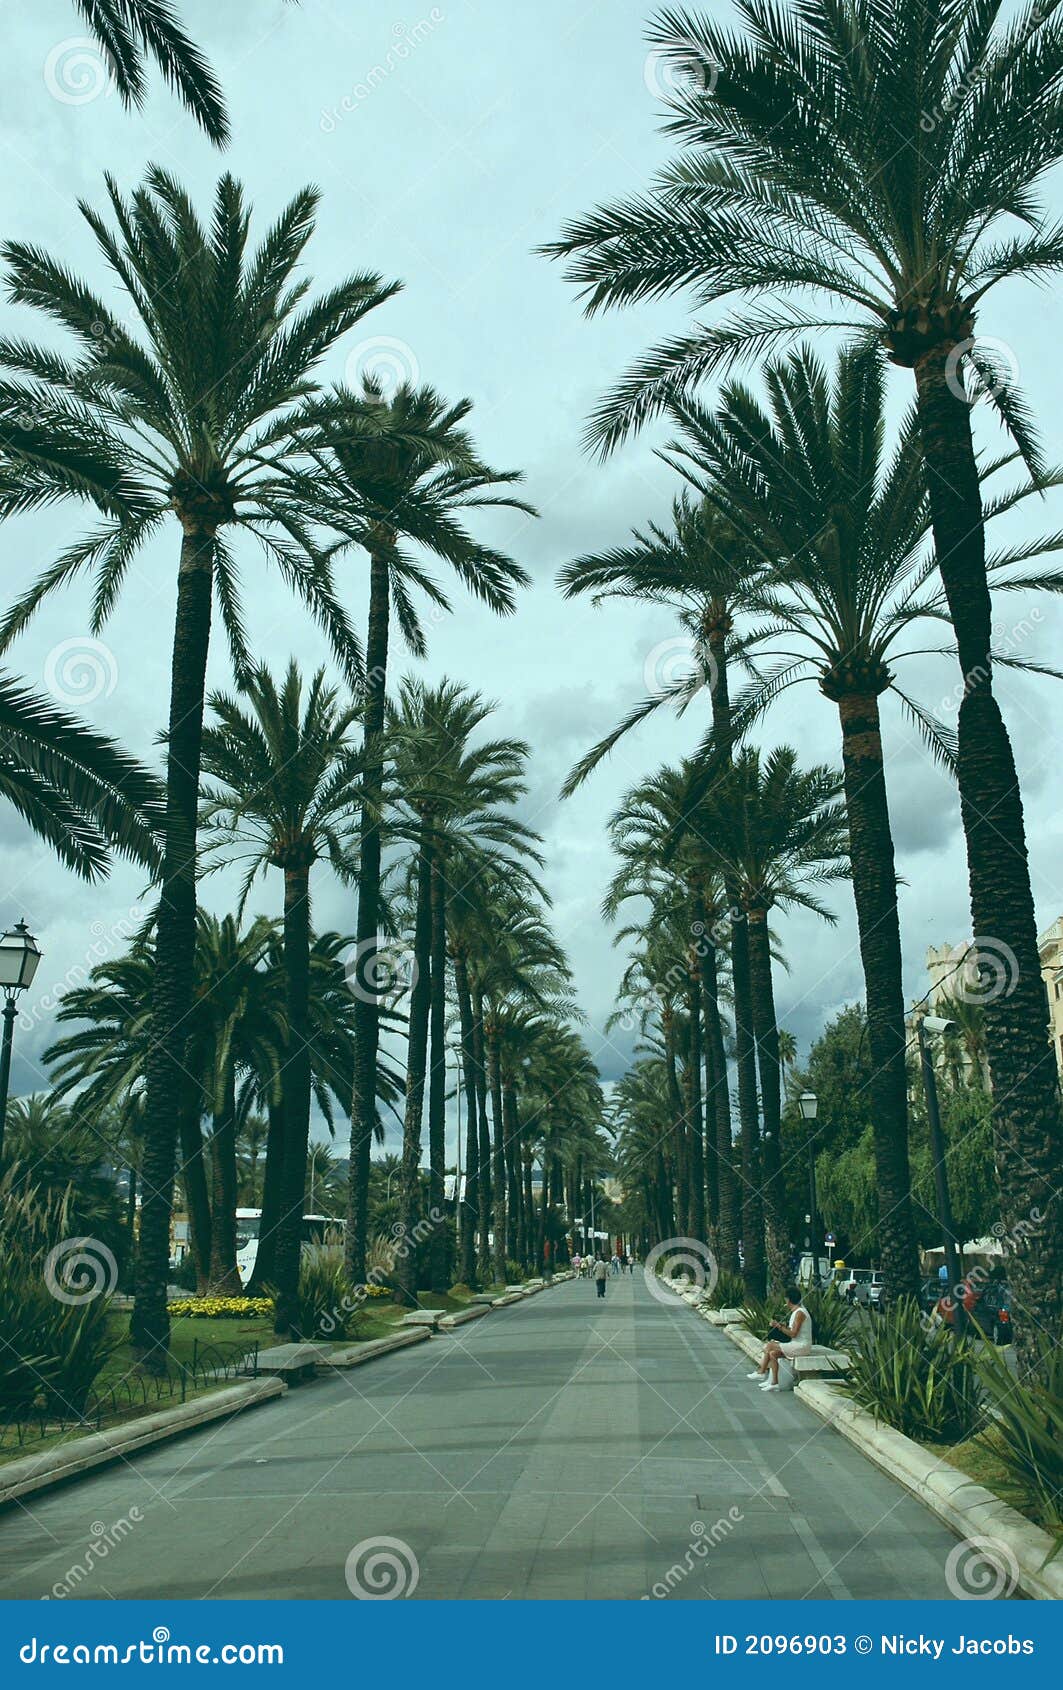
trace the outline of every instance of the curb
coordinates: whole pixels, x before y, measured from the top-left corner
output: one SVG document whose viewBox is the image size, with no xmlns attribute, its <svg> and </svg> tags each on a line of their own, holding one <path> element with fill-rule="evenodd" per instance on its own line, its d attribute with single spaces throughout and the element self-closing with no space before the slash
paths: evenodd
<svg viewBox="0 0 1063 1690">
<path fill-rule="evenodd" d="M 449 1331 L 459 1326 L 481 1318 L 489 1313 L 492 1305 L 487 1304 L 471 1305 L 465 1309 L 443 1316 L 439 1323 L 438 1330 L 443 1331 Z"/>
<path fill-rule="evenodd" d="M 817 1415 L 857 1447 L 866 1458 L 895 1479 L 963 1539 L 986 1539 L 1002 1548 L 1007 1569 L 1015 1572 L 1017 1585 L 1028 1596 L 1038 1600 L 1063 1600 L 1063 1562 L 1043 1565 L 1053 1545 L 1052 1537 L 984 1488 L 900 1432 L 877 1423 L 872 1415 L 845 1398 L 837 1387 L 819 1380 L 798 1384 L 795 1392 Z"/>
<path fill-rule="evenodd" d="M 322 1355 L 318 1363 L 318 1377 L 331 1370 L 347 1369 L 361 1365 L 379 1356 L 429 1339 L 433 1333 L 431 1327 L 426 1324 L 402 1329 L 392 1335 Z"/>
<path fill-rule="evenodd" d="M 168 1440 L 200 1426 L 285 1394 L 287 1387 L 278 1379 L 255 1379 L 158 1413 L 142 1416 L 126 1425 L 74 1439 L 71 1443 L 7 1463 L 0 1467 L 0 1506 L 122 1458 L 131 1453 Z"/>
</svg>

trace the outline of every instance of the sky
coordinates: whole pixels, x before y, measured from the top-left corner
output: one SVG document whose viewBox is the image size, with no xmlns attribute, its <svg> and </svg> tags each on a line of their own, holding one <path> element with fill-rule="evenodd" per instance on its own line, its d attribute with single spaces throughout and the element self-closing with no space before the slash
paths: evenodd
<svg viewBox="0 0 1063 1690">
<path fill-rule="evenodd" d="M 634 1035 L 605 1031 L 623 964 L 599 908 L 612 867 L 606 823 L 629 785 L 692 750 L 706 727 L 700 699 L 680 722 L 663 711 L 627 739 L 572 800 L 558 795 L 570 765 L 646 693 L 648 679 L 674 662 L 674 624 L 666 611 L 561 599 L 554 577 L 571 557 L 621 544 L 634 526 L 665 519 L 680 482 L 655 453 L 667 435 L 652 428 L 601 465 L 581 450 L 582 427 L 596 398 L 648 343 L 690 321 L 681 297 L 587 321 L 561 268 L 534 253 L 569 217 L 644 186 L 669 149 L 660 134 L 662 70 L 643 39 L 651 8 L 635 1 L 455 0 L 397 8 L 355 0 L 181 0 L 183 21 L 210 58 L 227 94 L 235 139 L 219 156 L 155 74 L 143 113 L 123 109 L 68 0 L 6 0 L 0 227 L 5 237 L 41 243 L 106 293 L 109 283 L 76 201 L 103 207 L 105 170 L 129 191 L 152 161 L 176 172 L 204 209 L 223 168 L 245 183 L 261 232 L 300 186 L 316 183 L 323 199 L 306 263 L 319 289 L 363 268 L 403 281 L 403 292 L 366 318 L 322 367 L 324 380 L 412 379 L 473 401 L 472 428 L 483 455 L 498 468 L 520 469 L 539 518 L 492 512 L 477 531 L 516 556 L 534 579 L 513 617 L 500 621 L 458 590 L 452 616 L 432 623 L 426 675 L 455 677 L 498 703 L 490 730 L 527 739 L 533 747 L 523 817 L 543 835 L 555 927 L 571 958 L 588 1042 L 608 1083 L 630 1063 Z M 52 599 L 6 656 L 7 667 L 152 761 L 165 716 L 179 537 L 174 529 L 143 553 L 102 636 L 88 634 L 88 591 L 79 587 Z M 119 863 L 106 883 L 88 888 L 56 862 L 9 808 L 0 812 L 0 922 L 26 917 L 45 954 L 17 1025 L 12 1091 L 41 1089 L 57 999 L 93 965 L 122 950 L 145 902 L 141 876 Z M 889 701 L 883 730 L 899 871 L 906 996 L 926 991 L 926 947 L 961 941 L 971 932 L 957 792 Z M 1053 730 L 1062 702 L 1055 682 L 999 670 L 998 690 L 1013 737 L 1025 802 L 1035 900 L 1041 929 L 1063 912 L 1061 783 Z M 779 1018 L 805 1053 L 831 1016 L 863 991 L 850 890 L 843 885 L 829 895 L 837 925 L 798 915 L 777 925 L 789 968 L 777 980 Z M 978 325 L 1016 372 L 1042 426 L 1049 456 L 1063 460 L 1058 404 L 1062 318 L 1059 291 L 1021 285 L 995 295 Z M 329 660 L 323 640 L 268 569 L 248 551 L 245 578 L 254 648 L 278 670 L 293 654 L 307 673 Z M 86 525 L 86 512 L 74 506 L 9 522 L 0 533 L 4 601 L 22 591 Z M 807 761 L 838 761 L 837 712 L 807 685 L 788 694 L 762 727 L 763 744 L 795 743 Z M 1000 638 L 1023 654 L 1051 663 L 1063 620 L 1055 605 L 1011 595 L 1000 607 Z M 956 711 L 953 663 L 914 659 L 905 685 L 946 719 Z M 315 925 L 353 932 L 353 898 L 320 871 L 315 892 Z M 1062 494 L 1016 519 L 1012 534 L 1063 528 Z M 340 576 L 345 602 L 364 621 L 365 559 L 352 554 Z M 32 310 L 0 302 L 0 332 L 44 337 Z M 234 906 L 232 878 L 206 881 L 202 900 L 220 913 Z M 214 640 L 208 684 L 230 687 L 224 642 Z M 279 914 L 280 881 L 260 881 L 253 908 Z M 906 372 L 895 372 L 892 399 L 897 417 L 909 400 Z M 998 447 L 994 425 L 979 415 L 980 438 Z M 395 677 L 418 666 L 397 647 Z"/>
</svg>

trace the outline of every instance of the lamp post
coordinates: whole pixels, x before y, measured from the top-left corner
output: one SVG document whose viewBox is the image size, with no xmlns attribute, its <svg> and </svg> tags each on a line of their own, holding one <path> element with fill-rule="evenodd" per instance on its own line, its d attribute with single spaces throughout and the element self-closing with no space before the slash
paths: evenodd
<svg viewBox="0 0 1063 1690">
<path fill-rule="evenodd" d="M 960 1277 L 959 1256 L 952 1213 L 945 1157 L 945 1147 L 941 1124 L 935 1070 L 926 1035 L 930 1033 L 943 1033 L 955 1028 L 958 1024 L 947 1018 L 927 1014 L 917 1022 L 917 1035 L 921 1070 L 927 1107 L 929 1134 L 939 1221 L 944 1235 L 944 1248 L 950 1287 L 954 1293 Z"/>
<path fill-rule="evenodd" d="M 21 919 L 15 927 L 0 936 L 0 987 L 4 990 L 6 998 L 3 1014 L 3 1032 L 0 1050 L 0 1155 L 2 1157 L 9 1087 L 14 1023 L 18 994 L 32 984 L 41 955 L 37 942 L 26 926 L 25 921 Z"/>
<path fill-rule="evenodd" d="M 809 1243 L 812 1259 L 811 1284 L 819 1286 L 819 1263 L 817 1238 L 818 1226 L 814 1150 L 815 1124 L 818 1113 L 818 1098 L 813 1092 L 807 1091 L 800 1094 L 798 1104 L 801 1117 L 807 1128 L 806 1146 L 808 1163 Z"/>
</svg>

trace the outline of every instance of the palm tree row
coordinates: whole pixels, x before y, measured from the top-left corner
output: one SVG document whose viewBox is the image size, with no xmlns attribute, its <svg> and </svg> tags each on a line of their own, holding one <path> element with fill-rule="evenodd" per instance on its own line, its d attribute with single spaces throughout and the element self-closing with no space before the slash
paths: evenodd
<svg viewBox="0 0 1063 1690">
<path fill-rule="evenodd" d="M 602 402 L 591 424 L 591 441 L 604 452 L 663 410 L 689 408 L 699 384 L 810 330 L 844 329 L 915 378 L 911 471 L 925 491 L 935 575 L 953 633 L 962 686 L 954 757 L 969 864 L 973 933 L 1008 947 L 1017 962 L 1011 989 L 987 1003 L 986 1030 L 1003 1222 L 1010 1230 L 1034 1210 L 1050 1217 L 1035 1246 L 1020 1251 L 1013 1278 L 1030 1304 L 1058 1320 L 1063 1272 L 1063 1222 L 1054 1195 L 1061 1124 L 1059 1086 L 1048 1043 L 1022 805 L 1011 744 L 995 694 L 991 607 L 993 575 L 971 406 L 981 396 L 993 403 L 1036 483 L 1048 479 L 1027 406 L 975 335 L 989 290 L 1005 279 L 1042 278 L 1063 267 L 1063 230 L 1043 212 L 1038 188 L 1063 151 L 1063 21 L 1056 6 L 1030 6 L 1005 23 L 1001 0 L 947 0 L 932 9 L 860 0 L 810 0 L 797 12 L 735 0 L 746 31 L 737 35 L 704 14 L 665 9 L 651 26 L 651 41 L 677 72 L 665 125 L 680 147 L 649 193 L 573 221 L 549 251 L 565 258 L 592 311 L 691 289 L 699 309 L 732 300 L 731 313 L 653 348 Z M 896 1002 L 895 944 L 889 919 L 878 945 L 871 942 L 870 903 L 884 910 L 895 896 L 879 761 L 876 700 L 889 681 L 882 668 L 865 669 L 870 651 L 843 647 L 835 692 L 846 719 L 849 792 L 865 791 L 875 818 L 853 823 L 853 854 L 878 858 L 858 897 L 864 964 Z M 900 1174 L 902 1031 L 897 1017 L 878 1030 L 877 1077 Z M 901 1192 L 894 1267 L 905 1290 L 915 1282 Z M 836 546 L 847 524 L 848 504 L 832 514 L 826 540 Z M 796 446 L 803 419 L 786 414 L 784 436 Z M 752 456 L 766 440 L 744 410 Z M 831 567 L 829 551 L 811 544 L 809 562 Z M 773 569 L 780 561 L 777 535 L 769 552 L 756 554 Z"/>
</svg>

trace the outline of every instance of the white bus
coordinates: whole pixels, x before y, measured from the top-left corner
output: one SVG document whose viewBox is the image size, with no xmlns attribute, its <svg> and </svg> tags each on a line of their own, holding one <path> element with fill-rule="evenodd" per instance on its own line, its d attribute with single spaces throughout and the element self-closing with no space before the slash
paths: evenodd
<svg viewBox="0 0 1063 1690">
<path fill-rule="evenodd" d="M 320 1214 L 303 1214 L 301 1231 L 303 1255 L 314 1255 L 323 1250 L 343 1247 L 346 1222 L 341 1219 Z M 258 1243 L 262 1212 L 260 1208 L 237 1208 L 236 1213 L 237 1247 L 236 1260 L 242 1283 L 247 1284 L 253 1272 L 257 1258 Z"/>
</svg>

